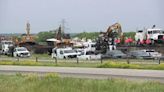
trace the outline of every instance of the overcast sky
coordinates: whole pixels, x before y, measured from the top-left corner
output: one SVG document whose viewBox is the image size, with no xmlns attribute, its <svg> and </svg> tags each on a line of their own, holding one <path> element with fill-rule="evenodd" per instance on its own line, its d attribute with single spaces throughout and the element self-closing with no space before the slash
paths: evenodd
<svg viewBox="0 0 164 92">
<path fill-rule="evenodd" d="M 61 19 L 65 19 L 66 23 L 65 24 L 67 29 L 66 30 L 67 33 L 81 32 L 85 31 L 88 32 L 101 31 L 99 30 L 106 31 L 107 27 L 117 22 L 119 22 L 122 26 L 124 32 L 127 31 L 135 31 L 137 28 L 141 29 L 144 27 L 151 27 L 155 23 L 157 27 L 164 28 L 164 0 L 0 0 L 0 33 L 24 33 L 25 31 L 25 24 L 28 19 L 31 25 L 31 32 L 33 33 L 37 33 L 41 31 L 48 31 L 54 29 L 56 29 L 61 23 Z"/>
</svg>

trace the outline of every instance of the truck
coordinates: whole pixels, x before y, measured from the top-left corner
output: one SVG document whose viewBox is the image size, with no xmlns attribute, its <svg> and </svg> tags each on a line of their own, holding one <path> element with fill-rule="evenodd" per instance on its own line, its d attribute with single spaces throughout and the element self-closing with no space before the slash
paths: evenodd
<svg viewBox="0 0 164 92">
<path fill-rule="evenodd" d="M 135 37 L 136 42 L 137 40 L 138 45 L 139 43 L 142 44 L 147 43 L 148 44 L 152 43 L 151 44 L 164 42 L 164 30 L 163 30 L 159 28 L 149 28 L 147 29 L 141 30 L 137 30 Z"/>
<path fill-rule="evenodd" d="M 71 58 L 75 58 L 80 54 L 78 53 L 74 50 L 71 48 L 53 48 L 52 50 L 51 57 L 53 58 L 64 59 Z"/>
<path fill-rule="evenodd" d="M 14 52 L 13 53 L 14 57 L 30 57 L 31 55 L 29 51 L 28 52 L 27 48 L 23 47 L 16 47 L 15 49 L 14 47 Z"/>
<path fill-rule="evenodd" d="M 5 40 L 1 41 L 1 42 L 0 46 L 1 44 L 1 50 L 2 54 L 8 55 L 7 54 L 8 52 L 10 47 L 14 46 L 13 41 L 9 40 Z"/>
</svg>

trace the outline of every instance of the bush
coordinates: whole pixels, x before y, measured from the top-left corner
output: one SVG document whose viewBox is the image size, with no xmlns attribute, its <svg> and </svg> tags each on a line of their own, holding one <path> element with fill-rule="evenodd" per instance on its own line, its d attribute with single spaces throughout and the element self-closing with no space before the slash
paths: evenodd
<svg viewBox="0 0 164 92">
<path fill-rule="evenodd" d="M 59 75 L 56 73 L 47 73 L 45 76 L 45 78 L 49 79 L 54 78 L 59 78 Z"/>
<path fill-rule="evenodd" d="M 136 69 L 140 68 L 139 65 L 133 64 L 120 63 L 114 62 L 107 62 L 103 64 L 102 64 L 99 66 L 97 67 L 102 68 L 127 68 Z"/>
<path fill-rule="evenodd" d="M 102 64 L 97 67 L 100 68 L 118 68 L 131 69 L 146 69 L 159 70 L 164 70 L 164 64 L 157 65 L 153 64 L 155 65 L 143 64 L 131 64 L 116 62 L 110 62 L 112 61 L 108 62 Z"/>
</svg>

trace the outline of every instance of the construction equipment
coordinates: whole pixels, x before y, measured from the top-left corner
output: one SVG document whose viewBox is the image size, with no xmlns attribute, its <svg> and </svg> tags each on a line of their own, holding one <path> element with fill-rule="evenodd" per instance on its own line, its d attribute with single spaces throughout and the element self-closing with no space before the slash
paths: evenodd
<svg viewBox="0 0 164 92">
<path fill-rule="evenodd" d="M 62 31 L 62 29 L 60 25 L 56 35 L 55 35 L 55 37 L 57 41 L 54 42 L 55 45 L 55 47 L 71 47 L 73 45 L 73 43 L 71 43 L 70 35 L 69 34 L 65 34 L 64 31 Z M 62 33 L 63 32 L 63 33 Z"/>
<path fill-rule="evenodd" d="M 108 50 L 112 50 L 116 49 L 115 43 L 115 39 L 118 38 L 120 38 L 120 42 L 123 43 L 124 41 L 124 37 L 122 31 L 121 25 L 118 23 L 116 23 L 112 25 L 108 27 L 108 28 L 106 32 L 101 32 L 99 38 L 97 40 L 96 46 L 96 50 L 101 50 L 102 53 L 104 53 Z"/>
<path fill-rule="evenodd" d="M 26 34 L 22 34 L 20 39 L 18 41 L 18 38 L 14 37 L 13 38 L 14 41 L 17 46 L 26 46 L 24 47 L 28 46 L 32 46 L 37 44 L 36 43 L 34 39 L 34 35 L 33 37 L 30 33 L 30 24 L 28 21 L 26 24 Z"/>
</svg>

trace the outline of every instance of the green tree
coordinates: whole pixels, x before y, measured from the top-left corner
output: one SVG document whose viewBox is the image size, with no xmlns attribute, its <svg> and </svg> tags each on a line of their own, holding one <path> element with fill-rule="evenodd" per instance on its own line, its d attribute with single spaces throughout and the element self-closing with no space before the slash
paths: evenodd
<svg viewBox="0 0 164 92">
<path fill-rule="evenodd" d="M 136 39 L 134 38 L 136 33 L 134 32 L 124 32 L 124 37 L 129 37 L 127 38 L 131 37 L 132 39 Z"/>
<path fill-rule="evenodd" d="M 47 39 L 56 37 L 55 36 L 55 32 L 51 31 L 46 31 L 48 32 L 39 32 L 37 35 L 37 40 L 36 38 L 37 42 L 45 42 L 46 40 Z"/>
<path fill-rule="evenodd" d="M 99 32 L 84 32 L 80 33 L 72 37 L 77 37 L 81 39 L 83 38 L 90 39 L 95 39 L 99 36 Z"/>
</svg>

